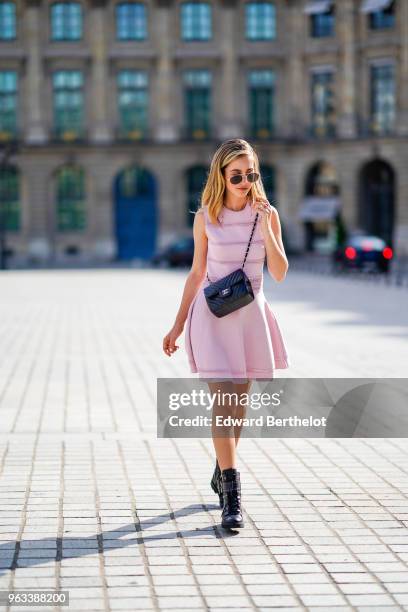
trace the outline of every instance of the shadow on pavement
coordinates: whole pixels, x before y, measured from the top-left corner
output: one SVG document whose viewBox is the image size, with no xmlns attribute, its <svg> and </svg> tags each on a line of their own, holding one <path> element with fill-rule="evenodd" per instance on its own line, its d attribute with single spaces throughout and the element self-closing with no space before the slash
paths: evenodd
<svg viewBox="0 0 408 612">
<path fill-rule="evenodd" d="M 202 537 L 204 533 L 216 538 L 223 537 L 234 537 L 238 532 L 223 529 L 218 525 L 209 525 L 180 532 L 178 530 L 146 536 L 144 532 L 150 527 L 163 524 L 169 520 L 220 508 L 215 504 L 200 505 L 194 504 L 180 509 L 171 514 L 167 513 L 132 524 L 90 536 L 67 536 L 60 538 L 50 537 L 28 540 L 23 540 L 19 543 L 11 541 L 0 544 L 0 577 L 14 568 L 31 567 L 49 562 L 82 557 L 106 550 L 113 550 L 127 547 L 134 544 L 162 540 L 172 540 L 188 537 Z M 42 551 L 47 550 L 49 545 L 49 556 L 25 556 L 26 551 Z M 134 538 L 122 539 L 124 535 L 134 534 Z M 104 549 L 103 542 L 110 542 Z M 85 545 L 89 541 L 89 548 Z M 22 563 L 18 563 L 21 557 Z"/>
</svg>

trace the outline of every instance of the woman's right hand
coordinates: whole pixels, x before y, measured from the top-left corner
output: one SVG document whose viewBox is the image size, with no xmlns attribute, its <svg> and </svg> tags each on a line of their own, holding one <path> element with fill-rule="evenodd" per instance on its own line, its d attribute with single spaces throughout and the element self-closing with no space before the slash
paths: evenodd
<svg viewBox="0 0 408 612">
<path fill-rule="evenodd" d="M 180 347 L 175 344 L 178 337 L 182 334 L 183 330 L 183 326 L 175 323 L 169 333 L 164 337 L 163 342 L 163 350 L 169 357 Z"/>
</svg>

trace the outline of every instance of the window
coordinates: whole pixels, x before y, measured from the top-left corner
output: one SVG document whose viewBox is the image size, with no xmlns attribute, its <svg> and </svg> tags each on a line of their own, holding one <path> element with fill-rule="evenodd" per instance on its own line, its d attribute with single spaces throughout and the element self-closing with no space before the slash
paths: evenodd
<svg viewBox="0 0 408 612">
<path fill-rule="evenodd" d="M 14 136 L 16 136 L 17 130 L 17 73 L 14 71 L 0 71 L 0 141 L 8 140 Z"/>
<path fill-rule="evenodd" d="M 275 5 L 270 2 L 248 2 L 245 6 L 246 38 L 253 41 L 270 40 L 276 38 L 276 12 Z"/>
<path fill-rule="evenodd" d="M 211 23 L 212 19 L 211 14 L 211 5 L 205 2 L 196 2 L 192 3 L 181 3 L 181 38 L 186 41 L 201 40 L 209 40 L 212 36 L 212 28 Z"/>
<path fill-rule="evenodd" d="M 51 8 L 51 28 L 52 40 L 59 41 L 71 41 L 80 40 L 82 37 L 82 7 L 80 3 L 76 2 L 60 2 L 52 5 Z"/>
<path fill-rule="evenodd" d="M 368 16 L 370 29 L 374 30 L 381 29 L 391 28 L 395 27 L 395 1 L 389 3 L 389 6 L 377 11 L 370 12 Z"/>
<path fill-rule="evenodd" d="M 335 14 L 334 7 L 332 4 L 327 11 L 313 14 L 310 17 L 310 33 L 311 37 L 315 38 L 330 37 L 334 35 L 335 27 Z"/>
<path fill-rule="evenodd" d="M 312 134 L 316 136 L 333 136 L 335 132 L 334 75 L 332 70 L 321 71 L 313 71 L 311 75 L 311 102 Z"/>
<path fill-rule="evenodd" d="M 18 169 L 13 166 L 0 167 L 0 223 L 7 232 L 16 232 L 20 230 L 21 215 L 20 208 L 20 177 Z"/>
<path fill-rule="evenodd" d="M 385 133 L 390 131 L 394 128 L 395 116 L 396 97 L 395 88 L 395 70 L 393 64 L 385 64 L 383 65 L 375 65 L 371 66 L 370 75 L 370 102 L 371 130 L 375 133 Z"/>
<path fill-rule="evenodd" d="M 133 2 L 131 3 L 128 2 L 124 3 L 116 4 L 116 35 L 118 40 L 143 40 L 147 38 L 147 23 L 146 8 L 143 3 Z"/>
<path fill-rule="evenodd" d="M 61 232 L 70 231 L 82 231 L 85 227 L 85 189 L 84 170 L 80 168 L 69 166 L 65 166 L 58 171 L 56 181 L 57 187 L 56 191 L 57 209 L 57 230 Z"/>
<path fill-rule="evenodd" d="M 81 136 L 83 132 L 83 72 L 72 70 L 54 72 L 53 77 L 54 118 L 55 133 L 57 137 L 63 140 L 75 140 Z"/>
<path fill-rule="evenodd" d="M 184 76 L 184 90 L 185 106 L 186 128 L 187 136 L 195 139 L 199 139 L 208 137 L 210 133 L 211 95 L 211 75 L 210 71 L 203 69 L 195 69 L 185 71 Z"/>
<path fill-rule="evenodd" d="M 272 135 L 274 131 L 275 97 L 275 73 L 271 70 L 265 69 L 263 70 L 251 70 L 248 77 L 249 93 L 249 123 L 251 135 L 257 138 L 266 138 Z"/>
<path fill-rule="evenodd" d="M 145 135 L 147 128 L 148 116 L 148 102 L 147 75 L 145 71 L 123 70 L 117 75 L 118 91 L 118 104 L 120 128 L 119 127 L 120 135 L 130 139 L 140 139 Z"/>
<path fill-rule="evenodd" d="M 14 2 L 0 2 L 0 40 L 12 40 L 16 38 L 16 8 Z"/>
</svg>

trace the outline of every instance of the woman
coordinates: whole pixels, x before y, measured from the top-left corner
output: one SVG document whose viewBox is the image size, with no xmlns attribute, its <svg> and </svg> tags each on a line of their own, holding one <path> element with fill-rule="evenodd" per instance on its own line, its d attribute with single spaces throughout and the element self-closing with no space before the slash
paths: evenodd
<svg viewBox="0 0 408 612">
<path fill-rule="evenodd" d="M 236 465 L 236 449 L 242 427 L 216 427 L 216 416 L 232 414 L 236 417 L 244 417 L 245 409 L 240 400 L 243 394 L 248 394 L 253 379 L 268 380 L 273 378 L 274 370 L 288 368 L 289 360 L 280 329 L 263 293 L 263 269 L 266 255 L 268 271 L 278 283 L 284 279 L 289 265 L 284 249 L 278 212 L 267 200 L 260 175 L 258 156 L 250 144 L 241 138 L 224 141 L 214 154 L 202 196 L 201 205 L 195 216 L 193 230 L 195 247 L 192 267 L 186 282 L 180 307 L 173 326 L 163 341 L 163 350 L 169 357 L 180 347 L 175 344 L 186 324 L 185 345 L 191 371 L 207 382 L 211 392 L 218 398 L 224 393 L 233 393 L 236 400 L 233 405 L 214 404 L 212 415 L 212 436 L 217 459 L 211 485 L 219 497 L 222 514 L 222 527 L 243 527 L 240 478 Z M 257 212 L 258 216 L 245 263 L 244 270 L 250 279 L 255 300 L 219 319 L 209 310 L 203 291 L 206 286 L 232 272 L 242 265 Z"/>
</svg>

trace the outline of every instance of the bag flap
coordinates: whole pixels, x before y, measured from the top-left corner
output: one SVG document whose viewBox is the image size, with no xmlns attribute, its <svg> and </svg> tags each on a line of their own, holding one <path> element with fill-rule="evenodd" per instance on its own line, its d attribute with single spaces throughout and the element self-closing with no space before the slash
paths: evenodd
<svg viewBox="0 0 408 612">
<path fill-rule="evenodd" d="M 221 290 L 227 287 L 243 282 L 246 276 L 245 272 L 242 269 L 238 269 L 233 272 L 219 280 L 204 288 L 204 292 L 207 297 L 214 297 L 219 294 Z"/>
<path fill-rule="evenodd" d="M 204 290 L 205 296 L 210 297 L 215 297 L 219 292 L 219 288 L 215 286 L 213 284 L 204 288 Z"/>
</svg>

